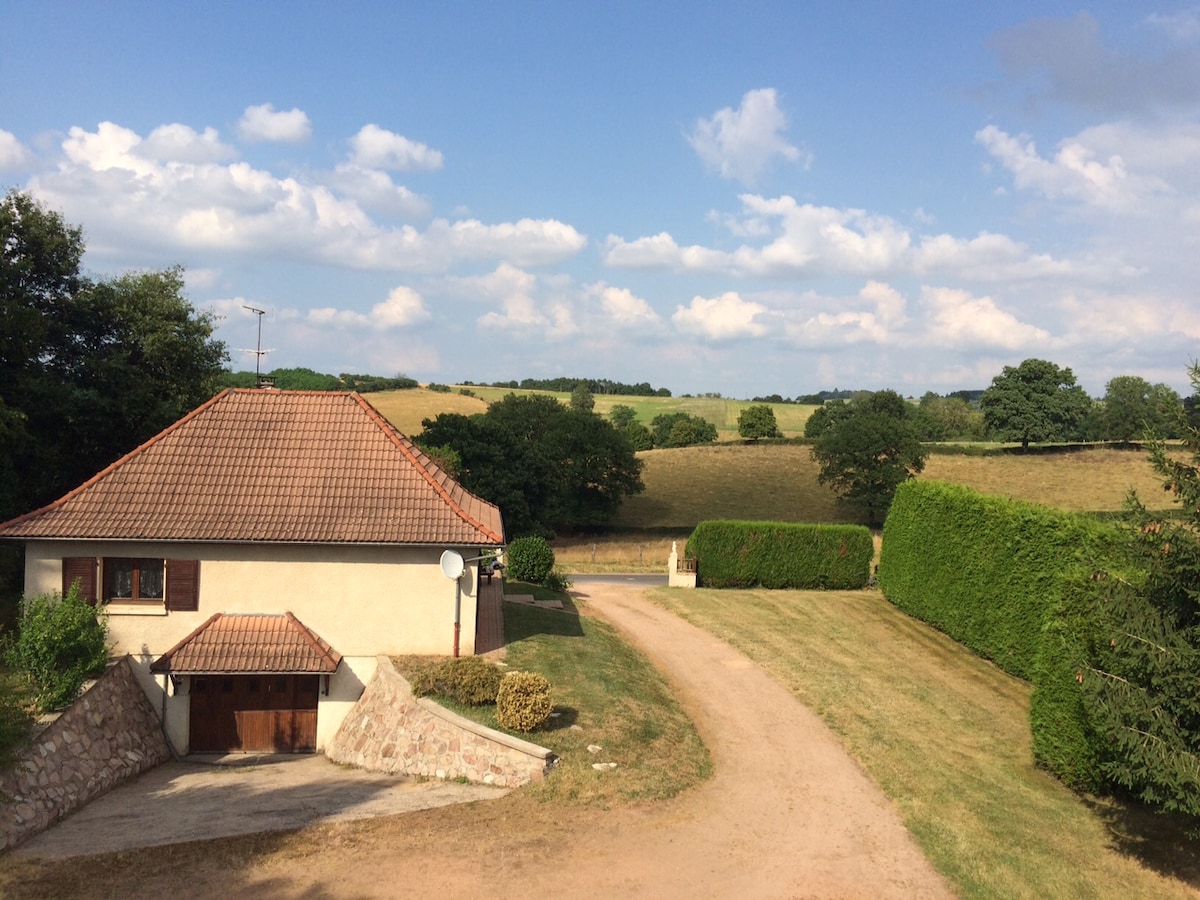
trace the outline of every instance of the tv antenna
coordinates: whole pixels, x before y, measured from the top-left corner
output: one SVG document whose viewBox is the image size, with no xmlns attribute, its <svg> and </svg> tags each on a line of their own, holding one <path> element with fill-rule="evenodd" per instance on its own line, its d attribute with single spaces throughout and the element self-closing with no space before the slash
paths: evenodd
<svg viewBox="0 0 1200 900">
<path fill-rule="evenodd" d="M 265 350 L 261 348 L 262 322 L 263 317 L 267 312 L 266 310 L 246 305 L 242 307 L 256 315 L 258 319 L 257 332 L 257 341 L 255 350 L 246 349 L 242 349 L 241 352 L 246 353 L 253 353 L 256 357 L 256 386 L 263 387 L 263 378 L 261 374 L 261 360 L 264 355 L 274 351 L 270 349 Z"/>
</svg>

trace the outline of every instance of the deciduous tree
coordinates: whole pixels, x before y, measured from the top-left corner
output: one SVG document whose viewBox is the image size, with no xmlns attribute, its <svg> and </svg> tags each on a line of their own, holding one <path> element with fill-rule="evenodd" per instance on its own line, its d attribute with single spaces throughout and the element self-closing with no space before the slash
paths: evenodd
<svg viewBox="0 0 1200 900">
<path fill-rule="evenodd" d="M 1143 438 L 1149 433 L 1161 438 L 1178 438 L 1182 401 L 1178 394 L 1166 384 L 1153 385 L 1139 376 L 1126 375 L 1113 378 L 1107 383 L 1101 418 L 1102 440 L 1129 441 Z"/>
<path fill-rule="evenodd" d="M 782 436 L 777 424 L 775 413 L 771 406 L 765 404 L 751 405 L 740 412 L 738 419 L 738 427 L 739 435 L 748 440 L 757 440 L 763 438 L 777 438 Z"/>
<path fill-rule="evenodd" d="M 906 480 L 923 470 L 927 454 L 916 436 L 908 403 L 894 391 L 884 390 L 859 398 L 839 414 L 838 421 L 822 432 L 813 445 L 812 457 L 820 466 L 818 480 L 832 488 L 840 498 L 860 511 L 868 525 L 882 525 L 897 487 Z"/>
<path fill-rule="evenodd" d="M 1070 441 L 1078 438 L 1078 429 L 1093 402 L 1079 386 L 1070 368 L 1062 368 L 1051 362 L 1030 358 L 1015 367 L 1006 366 L 980 398 L 980 406 L 989 429 L 997 440 L 1019 442 L 1026 448 L 1032 442 Z"/>
</svg>

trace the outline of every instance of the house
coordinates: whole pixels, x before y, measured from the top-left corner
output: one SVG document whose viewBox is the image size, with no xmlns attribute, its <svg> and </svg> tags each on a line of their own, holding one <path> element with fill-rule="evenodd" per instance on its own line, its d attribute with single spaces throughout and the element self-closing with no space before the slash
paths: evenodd
<svg viewBox="0 0 1200 900">
<path fill-rule="evenodd" d="M 376 655 L 473 653 L 479 589 L 478 566 L 467 566 L 456 586 L 438 564 L 447 549 L 471 560 L 504 545 L 500 509 L 466 491 L 356 393 L 247 389 L 222 392 L 76 489 L 45 507 L 0 525 L 0 538 L 24 542 L 26 595 L 65 591 L 77 580 L 87 599 L 105 605 L 115 652 L 131 654 L 140 683 L 163 717 L 169 738 L 180 753 L 237 750 L 309 751 L 325 746 L 375 670 Z"/>
</svg>

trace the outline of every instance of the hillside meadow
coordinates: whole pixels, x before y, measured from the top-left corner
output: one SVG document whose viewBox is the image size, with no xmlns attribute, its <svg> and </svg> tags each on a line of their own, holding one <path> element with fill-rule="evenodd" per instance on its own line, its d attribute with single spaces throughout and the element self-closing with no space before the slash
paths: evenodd
<svg viewBox="0 0 1200 900">
<path fill-rule="evenodd" d="M 553 543 L 561 566 L 571 571 L 661 571 L 673 540 L 684 540 L 698 521 L 724 518 L 848 524 L 856 519 L 819 480 L 808 446 L 770 443 L 747 445 L 736 440 L 736 417 L 749 402 L 710 398 L 671 398 L 598 395 L 595 409 L 602 416 L 620 402 L 633 407 L 644 422 L 663 412 L 685 411 L 717 423 L 723 442 L 707 446 L 643 451 L 645 491 L 625 501 L 606 535 L 561 536 Z M 931 454 L 920 478 L 947 480 L 979 491 L 1079 512 L 1113 512 L 1119 510 L 1131 488 L 1149 508 L 1169 509 L 1172 505 L 1141 451 L 1098 448 L 1053 454 L 1001 455 Z M 369 400 L 405 434 L 419 434 L 422 420 L 446 411 L 468 414 L 486 411 L 487 403 L 510 393 L 547 393 L 471 386 L 477 397 L 419 389 L 371 394 Z M 785 432 L 798 433 L 814 407 L 772 404 Z M 550 394 L 568 403 L 567 394 Z"/>
</svg>

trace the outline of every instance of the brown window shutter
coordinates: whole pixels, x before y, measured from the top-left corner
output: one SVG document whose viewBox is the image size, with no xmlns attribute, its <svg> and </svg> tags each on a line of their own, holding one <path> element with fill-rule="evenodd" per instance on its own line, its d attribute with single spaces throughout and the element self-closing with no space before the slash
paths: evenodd
<svg viewBox="0 0 1200 900">
<path fill-rule="evenodd" d="M 97 598 L 97 559 L 92 557 L 68 557 L 62 559 L 62 567 L 63 583 L 62 592 L 65 597 L 74 582 L 79 581 L 81 596 L 91 604 L 95 605 Z"/>
<path fill-rule="evenodd" d="M 166 560 L 166 602 L 168 611 L 198 611 L 199 573 L 199 560 Z"/>
</svg>

